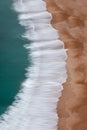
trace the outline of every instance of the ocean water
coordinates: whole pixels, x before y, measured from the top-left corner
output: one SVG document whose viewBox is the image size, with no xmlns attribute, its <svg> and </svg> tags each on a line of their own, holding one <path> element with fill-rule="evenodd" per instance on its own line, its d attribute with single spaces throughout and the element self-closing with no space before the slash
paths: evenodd
<svg viewBox="0 0 87 130">
<path fill-rule="evenodd" d="M 61 91 L 63 90 L 62 82 L 63 84 L 66 80 L 66 69 L 65 69 L 67 54 L 66 56 L 66 51 L 64 48 L 64 44 L 63 42 L 59 40 L 59 34 L 57 30 L 52 27 L 51 22 L 52 16 L 48 11 L 47 13 L 46 3 L 42 0 L 15 0 L 13 3 L 14 12 L 15 10 L 18 14 L 18 21 L 19 23 L 25 30 L 21 38 L 21 40 L 26 39 L 33 42 L 25 44 L 24 47 L 28 52 L 28 61 L 32 60 L 32 66 L 28 65 L 26 69 L 26 78 L 21 84 L 20 90 L 17 94 L 15 98 L 15 101 L 9 107 L 7 111 L 3 114 L 2 115 L 0 119 L 0 126 L 1 130 L 9 130 L 7 129 L 15 130 L 19 129 L 20 130 L 57 130 L 58 119 L 57 110 L 56 112 L 57 103 L 61 95 Z"/>
<path fill-rule="evenodd" d="M 29 42 L 21 38 L 22 33 L 23 35 L 24 29 L 18 24 L 17 13 L 13 10 L 12 9 L 12 1 L 10 0 L 4 1 L 6 0 L 0 0 L 0 114 L 2 114 L 13 101 L 15 96 L 19 90 L 20 88 L 21 83 L 25 78 L 25 68 L 30 64 L 28 60 L 27 51 L 23 46 L 28 42 L 29 44 Z"/>
</svg>

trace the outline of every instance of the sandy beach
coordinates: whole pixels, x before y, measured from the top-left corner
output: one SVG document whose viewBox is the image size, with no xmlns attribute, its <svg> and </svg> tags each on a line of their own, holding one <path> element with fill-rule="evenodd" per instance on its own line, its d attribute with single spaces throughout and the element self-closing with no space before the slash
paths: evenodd
<svg viewBox="0 0 87 130">
<path fill-rule="evenodd" d="M 68 75 L 66 83 L 64 83 L 64 89 L 62 92 L 62 98 L 61 96 L 59 103 L 58 101 L 57 113 L 58 111 L 59 121 L 58 130 L 83 130 L 81 129 L 87 130 L 87 35 L 87 0 L 45 0 L 47 4 L 47 7 L 48 11 L 52 13 L 53 17 L 52 22 L 53 27 L 54 27 L 58 30 L 60 37 L 60 39 L 64 42 L 66 50 L 67 49 L 68 49 L 67 54 L 68 56 L 66 68 L 67 70 L 67 75 Z"/>
</svg>

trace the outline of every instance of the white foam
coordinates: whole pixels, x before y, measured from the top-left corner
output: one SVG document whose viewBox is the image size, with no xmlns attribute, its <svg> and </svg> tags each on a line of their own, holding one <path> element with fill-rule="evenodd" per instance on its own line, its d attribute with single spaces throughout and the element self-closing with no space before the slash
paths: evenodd
<svg viewBox="0 0 87 130">
<path fill-rule="evenodd" d="M 33 41 L 31 45 L 25 45 L 25 48 L 30 49 L 31 49 L 31 56 L 33 64 L 32 66 L 27 68 L 26 80 L 22 83 L 21 88 L 21 89 L 15 98 L 15 102 L 9 107 L 8 111 L 2 115 L 3 120 L 0 119 L 0 130 L 57 130 L 57 128 L 58 118 L 56 109 L 58 100 L 61 95 L 61 91 L 63 90 L 62 82 L 63 84 L 66 80 L 66 71 L 65 67 L 67 55 L 66 56 L 66 51 L 64 48 L 64 43 L 58 39 L 59 37 L 57 30 L 54 29 L 50 23 L 50 21 L 52 18 L 51 14 L 46 11 L 46 4 L 44 1 L 40 0 L 19 0 L 14 2 L 14 6 L 16 11 L 19 12 L 19 16 L 18 16 L 20 24 L 25 27 L 26 31 L 23 36 L 24 37 L 28 39 Z"/>
<path fill-rule="evenodd" d="M 34 24 L 34 26 L 31 32 L 30 33 L 30 29 L 26 31 L 24 35 L 23 36 L 23 37 L 29 39 L 27 40 L 38 41 L 44 41 L 55 40 L 59 38 L 57 30 L 56 30 L 53 28 L 52 28 L 50 24 L 41 24 L 39 27 L 38 24 Z"/>
<path fill-rule="evenodd" d="M 51 50 L 56 49 L 54 50 L 59 49 L 63 49 L 64 47 L 64 43 L 62 41 L 58 40 L 53 40 L 55 41 L 51 40 L 53 41 L 44 41 L 40 42 L 42 41 L 38 42 L 35 42 L 31 44 L 31 46 L 27 44 L 28 45 L 24 45 L 24 46 L 26 49 L 30 49 L 31 47 L 32 51 L 34 51 L 32 50 L 37 51 L 38 49 L 41 50 L 49 50 L 53 49 Z"/>
<path fill-rule="evenodd" d="M 25 12 L 23 13 L 31 12 L 29 13 L 35 12 L 33 13 L 45 11 L 46 9 L 46 3 L 44 1 L 40 0 L 36 1 L 37 0 L 18 0 L 18 2 L 17 0 L 15 4 L 14 2 L 14 4 L 16 11 L 20 12 L 21 13 Z"/>
<path fill-rule="evenodd" d="M 19 20 L 32 20 L 32 18 L 34 22 L 35 20 L 38 21 L 36 20 L 40 21 L 41 19 L 44 20 L 44 19 L 48 22 L 52 17 L 50 13 L 46 11 L 42 12 L 34 13 L 29 13 L 25 14 L 27 13 L 21 14 L 19 16 Z"/>
</svg>

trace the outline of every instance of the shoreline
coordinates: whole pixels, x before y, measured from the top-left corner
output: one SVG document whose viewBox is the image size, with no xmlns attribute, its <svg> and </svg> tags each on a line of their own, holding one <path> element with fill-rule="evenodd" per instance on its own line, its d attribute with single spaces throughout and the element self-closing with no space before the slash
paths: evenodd
<svg viewBox="0 0 87 130">
<path fill-rule="evenodd" d="M 57 130 L 57 124 L 58 118 L 56 110 L 57 103 L 58 99 L 61 95 L 61 92 L 63 88 L 62 83 L 67 80 L 66 79 L 66 71 L 65 67 L 67 55 L 66 56 L 66 51 L 64 48 L 64 44 L 60 39 L 59 41 L 59 36 L 56 29 L 53 28 L 50 22 L 52 17 L 52 15 L 47 11 L 46 4 L 43 0 L 35 1 L 37 2 L 30 0 L 32 1 L 16 1 L 13 3 L 14 7 L 14 9 L 18 14 L 18 16 L 19 24 L 24 27 L 25 31 L 22 36 L 22 38 L 25 38 L 33 43 L 25 45 L 25 47 L 29 53 L 29 57 L 28 59 L 29 61 L 31 56 L 31 61 L 32 65 L 26 69 L 26 75 L 25 73 L 26 78 L 21 84 L 21 88 L 18 94 L 16 95 L 15 100 L 5 113 L 0 117 L 0 126 L 1 130 L 6 130 L 11 128 L 13 130 L 19 129 L 20 130 L 30 129 L 31 130 Z"/>
<path fill-rule="evenodd" d="M 87 98 L 86 94 L 87 90 L 86 86 L 87 84 L 87 72 L 86 68 L 87 62 L 86 58 L 87 54 L 87 47 L 86 42 L 87 40 L 86 35 L 87 21 L 86 23 L 87 17 L 87 4 L 86 0 L 84 0 L 84 2 L 81 0 L 80 1 L 76 0 L 77 1 L 71 0 L 62 1 L 64 0 L 55 0 L 51 2 L 50 0 L 45 0 L 46 4 L 47 2 L 47 7 L 48 11 L 52 14 L 53 17 L 52 22 L 53 27 L 58 30 L 60 35 L 60 39 L 65 43 L 65 48 L 68 49 L 67 56 L 68 54 L 67 64 L 66 69 L 67 67 L 67 71 L 68 77 L 66 83 L 64 83 L 64 90 L 62 91 L 62 95 L 58 104 L 57 110 L 59 118 L 59 126 L 58 130 L 82 130 L 84 127 L 84 130 L 87 130 L 87 116 L 86 118 L 87 110 Z"/>
</svg>

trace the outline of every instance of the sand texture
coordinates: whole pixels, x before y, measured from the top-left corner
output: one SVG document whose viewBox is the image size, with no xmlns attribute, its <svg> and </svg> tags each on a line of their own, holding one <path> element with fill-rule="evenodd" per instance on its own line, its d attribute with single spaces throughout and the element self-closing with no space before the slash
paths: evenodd
<svg viewBox="0 0 87 130">
<path fill-rule="evenodd" d="M 52 13 L 53 17 L 52 21 L 52 25 L 57 29 L 58 29 L 60 35 L 60 39 L 64 42 L 65 46 L 68 50 L 67 54 L 68 54 L 67 64 L 66 69 L 67 67 L 67 75 L 68 73 L 67 81 L 64 85 L 64 89 L 62 93 L 62 98 L 61 96 L 59 103 L 58 101 L 58 105 L 57 112 L 58 110 L 59 121 L 58 130 L 87 130 L 87 0 L 45 0 L 47 4 L 47 7 L 48 11 Z"/>
</svg>

